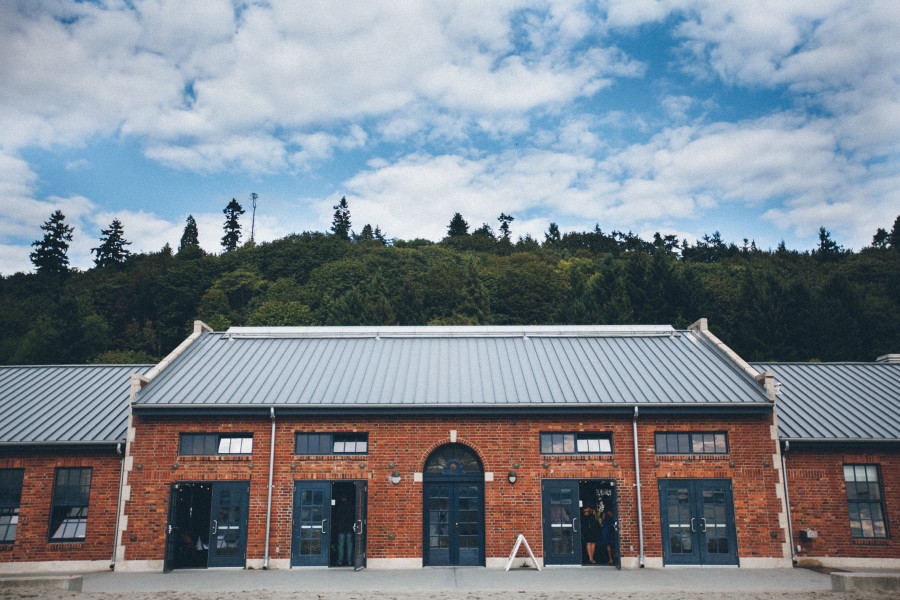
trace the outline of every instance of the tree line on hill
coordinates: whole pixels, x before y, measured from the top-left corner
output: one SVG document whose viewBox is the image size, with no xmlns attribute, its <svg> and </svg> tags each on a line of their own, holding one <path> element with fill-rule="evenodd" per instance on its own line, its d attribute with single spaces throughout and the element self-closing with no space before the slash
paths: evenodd
<svg viewBox="0 0 900 600">
<path fill-rule="evenodd" d="M 272 325 L 670 324 L 682 329 L 700 317 L 708 317 L 711 329 L 745 359 L 754 361 L 871 360 L 878 355 L 900 351 L 900 215 L 890 230 L 878 228 L 870 246 L 855 252 L 844 250 L 823 227 L 819 232 L 819 244 L 813 251 L 764 250 L 745 239 L 742 245 L 727 242 L 716 232 L 692 243 L 657 233 L 649 241 L 631 233 L 592 231 L 562 233 L 552 222 L 541 241 L 527 235 L 513 242 L 510 225 L 515 217 L 501 212 L 497 234 L 488 223 L 473 230 L 460 213 L 453 214 L 442 241 L 388 239 L 378 226 L 365 225 L 358 234 L 352 229 L 348 202 L 343 197 L 335 209 L 330 233 L 305 232 L 269 242 L 240 244 L 242 206 L 234 199 L 226 206 L 222 254 L 209 254 L 200 248 L 196 221 L 189 215 L 177 251 L 167 245 L 157 253 L 129 253 L 122 223 L 114 219 L 93 250 L 95 267 L 85 271 L 69 270 L 66 254 L 73 232 L 57 210 L 42 227 L 44 233 L 31 256 L 36 273 L 0 277 L 0 364 L 156 362 L 181 342 L 199 318 L 218 331 L 233 325 Z"/>
</svg>

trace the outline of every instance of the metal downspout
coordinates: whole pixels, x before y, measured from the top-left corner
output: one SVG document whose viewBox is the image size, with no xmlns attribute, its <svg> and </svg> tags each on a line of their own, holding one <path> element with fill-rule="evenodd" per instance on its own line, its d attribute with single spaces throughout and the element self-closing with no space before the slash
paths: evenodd
<svg viewBox="0 0 900 600">
<path fill-rule="evenodd" d="M 124 471 L 125 457 L 122 450 L 122 444 L 118 443 L 116 447 L 117 454 L 121 456 L 120 479 L 117 500 L 117 509 L 114 533 L 113 548 L 110 567 L 110 570 L 114 570 L 116 563 L 116 553 L 118 541 L 120 516 L 122 511 L 122 493 L 124 478 Z"/>
<path fill-rule="evenodd" d="M 787 513 L 787 521 L 792 562 L 793 565 L 797 565 L 798 562 L 795 550 L 789 494 L 788 481 L 786 468 L 785 455 L 789 449 L 789 441 L 785 440 L 783 449 L 781 453 L 782 472 L 785 497 L 785 501 Z"/>
<path fill-rule="evenodd" d="M 637 510 L 638 516 L 639 538 L 639 567 L 643 569 L 645 565 L 643 524 L 642 511 L 641 488 L 641 479 L 639 461 L 639 451 L 637 429 L 638 407 L 634 406 L 633 425 L 634 455 L 635 465 L 636 487 Z"/>
<path fill-rule="evenodd" d="M 272 507 L 273 474 L 275 451 L 275 442 L 276 424 L 274 407 L 270 407 L 271 428 L 270 445 L 270 452 L 267 505 L 265 543 L 265 552 L 263 569 L 267 570 L 269 564 L 270 552 L 271 513 Z"/>
</svg>

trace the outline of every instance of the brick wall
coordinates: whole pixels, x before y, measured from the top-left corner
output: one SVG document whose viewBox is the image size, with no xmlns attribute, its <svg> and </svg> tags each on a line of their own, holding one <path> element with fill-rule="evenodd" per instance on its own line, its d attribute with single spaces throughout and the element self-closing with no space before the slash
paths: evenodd
<svg viewBox="0 0 900 600">
<path fill-rule="evenodd" d="M 0 468 L 24 468 L 24 473 L 17 534 L 14 545 L 0 544 L 0 562 L 75 561 L 111 560 L 113 549 L 121 465 L 121 458 L 114 451 L 66 449 L 55 452 L 37 449 L 5 449 L 0 460 Z M 92 475 L 85 540 L 81 542 L 48 543 L 48 535 L 55 471 L 56 467 L 92 467 Z"/>
<path fill-rule="evenodd" d="M 457 431 L 456 441 L 474 449 L 487 472 L 494 472 L 494 481 L 485 482 L 486 557 L 507 557 L 517 533 L 524 533 L 536 554 L 542 554 L 540 481 L 545 478 L 612 479 L 617 481 L 622 553 L 627 557 L 639 553 L 631 417 L 415 417 L 303 418 L 278 416 L 270 555 L 274 559 L 290 559 L 293 482 L 297 480 L 368 479 L 368 557 L 373 558 L 413 558 L 422 556 L 422 483 L 413 481 L 413 473 L 420 473 L 430 452 L 451 440 L 451 430 Z M 123 536 L 126 560 L 159 560 L 163 557 L 170 484 L 179 481 L 249 480 L 250 484 L 250 516 L 247 557 L 256 560 L 264 557 L 265 517 L 271 423 L 267 417 L 178 418 L 134 416 L 135 440 L 130 447 L 134 462 L 129 477 L 131 496 L 125 507 L 129 525 Z M 647 556 L 661 556 L 657 477 L 727 478 L 733 481 L 739 555 L 781 558 L 784 535 L 778 525 L 777 471 L 771 463 L 776 446 L 770 435 L 771 416 L 722 419 L 640 417 L 639 428 Z M 655 430 L 728 431 L 731 454 L 710 459 L 693 456 L 656 457 L 654 453 Z M 212 432 L 253 433 L 253 457 L 178 457 L 178 439 L 181 432 Z M 613 455 L 568 456 L 542 456 L 539 452 L 540 431 L 612 431 Z M 312 457 L 293 455 L 295 432 L 353 432 L 369 433 L 369 455 Z M 403 480 L 396 486 L 388 481 L 392 471 L 399 470 Z M 510 485 L 505 474 L 513 468 L 518 474 L 517 484 Z"/>
<path fill-rule="evenodd" d="M 900 542 L 896 541 L 900 529 L 900 449 L 881 446 L 855 446 L 793 445 L 785 455 L 795 547 L 798 543 L 802 549 L 797 553 L 798 560 L 820 557 L 841 558 L 900 558 Z M 880 466 L 888 533 L 888 539 L 853 539 L 850 531 L 848 507 L 843 471 L 843 464 L 874 464 Z M 813 529 L 819 534 L 817 538 L 805 540 L 800 537 L 800 530 Z"/>
</svg>

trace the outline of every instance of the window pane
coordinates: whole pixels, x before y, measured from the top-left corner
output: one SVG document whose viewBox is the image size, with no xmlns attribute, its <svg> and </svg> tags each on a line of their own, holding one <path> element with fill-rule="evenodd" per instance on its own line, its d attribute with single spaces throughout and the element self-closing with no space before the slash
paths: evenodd
<svg viewBox="0 0 900 600">
<path fill-rule="evenodd" d="M 692 453 L 703 453 L 703 438 L 702 434 L 694 434 L 692 437 Z"/>
<path fill-rule="evenodd" d="M 880 486 L 876 479 L 874 482 L 868 484 L 868 495 L 870 499 L 875 500 L 881 500 L 880 490 Z"/>
<path fill-rule="evenodd" d="M 368 450 L 367 449 L 367 440 L 362 440 L 358 442 L 357 443 L 357 452 L 362 454 L 366 454 Z"/>
<path fill-rule="evenodd" d="M 336 441 L 334 442 L 333 451 L 335 453 L 344 453 L 345 451 L 345 442 L 341 441 Z"/>
<path fill-rule="evenodd" d="M 241 439 L 241 453 L 246 454 L 252 454 L 253 437 L 246 437 Z"/>
<path fill-rule="evenodd" d="M 579 438 L 576 445 L 578 453 L 586 453 L 589 451 L 589 447 L 588 440 Z"/>
<path fill-rule="evenodd" d="M 867 481 L 872 482 L 878 482 L 878 476 L 877 467 L 874 465 L 867 465 L 866 468 L 867 477 Z"/>
<path fill-rule="evenodd" d="M 690 438 L 689 434 L 676 434 L 678 453 L 685 454 L 690 453 Z M 672 447 L 670 439 L 670 450 Z"/>
<path fill-rule="evenodd" d="M 603 452 L 610 452 L 612 451 L 611 446 L 611 441 L 608 439 L 601 439 L 600 442 L 600 451 Z"/>
<path fill-rule="evenodd" d="M 662 454 L 667 453 L 666 446 L 666 435 L 661 433 L 656 433 L 655 436 L 656 452 Z"/>
<path fill-rule="evenodd" d="M 542 433 L 540 435 L 540 454 L 548 454 L 552 453 L 552 439 L 550 434 Z"/>
<path fill-rule="evenodd" d="M 219 441 L 218 454 L 231 454 L 231 438 L 221 438 Z"/>
<path fill-rule="evenodd" d="M 564 434 L 564 453 L 569 454 L 575 453 L 575 434 Z"/>
<path fill-rule="evenodd" d="M 715 434 L 715 453 L 727 453 L 726 435 L 724 433 Z"/>
<path fill-rule="evenodd" d="M 588 444 L 588 451 L 592 453 L 600 453 L 600 439 L 595 438 L 587 440 Z"/>
<path fill-rule="evenodd" d="M 849 482 L 854 481 L 854 468 L 850 465 L 844 465 L 844 476 L 845 482 Z"/>
</svg>

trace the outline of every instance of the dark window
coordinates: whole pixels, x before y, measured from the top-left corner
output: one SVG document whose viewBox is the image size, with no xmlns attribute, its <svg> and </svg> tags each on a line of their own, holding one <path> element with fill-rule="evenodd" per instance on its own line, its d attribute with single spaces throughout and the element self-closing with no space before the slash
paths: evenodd
<svg viewBox="0 0 900 600">
<path fill-rule="evenodd" d="M 49 540 L 53 542 L 76 541 L 81 541 L 85 539 L 92 472 L 92 468 L 56 468 L 50 520 Z"/>
<path fill-rule="evenodd" d="M 368 453 L 368 433 L 297 433 L 295 440 L 295 455 L 320 455 L 347 454 L 362 455 Z"/>
<path fill-rule="evenodd" d="M 656 454 L 728 454 L 727 439 L 727 434 L 723 432 L 680 432 L 676 433 L 664 432 L 657 432 L 655 436 Z"/>
<path fill-rule="evenodd" d="M 13 543 L 16 538 L 24 469 L 0 469 L 0 544 Z"/>
<path fill-rule="evenodd" d="M 252 454 L 253 439 L 251 434 L 191 434 L 183 433 L 180 438 L 180 446 L 179 453 L 183 456 L 205 456 L 228 455 L 248 455 Z"/>
<path fill-rule="evenodd" d="M 879 469 L 878 465 L 844 465 L 844 475 L 848 504 L 851 534 L 853 538 L 887 538 L 887 532 Z"/>
<path fill-rule="evenodd" d="M 565 433 L 540 433 L 541 454 L 605 454 L 612 453 L 612 442 L 610 433 L 602 433 L 569 432 Z"/>
</svg>

